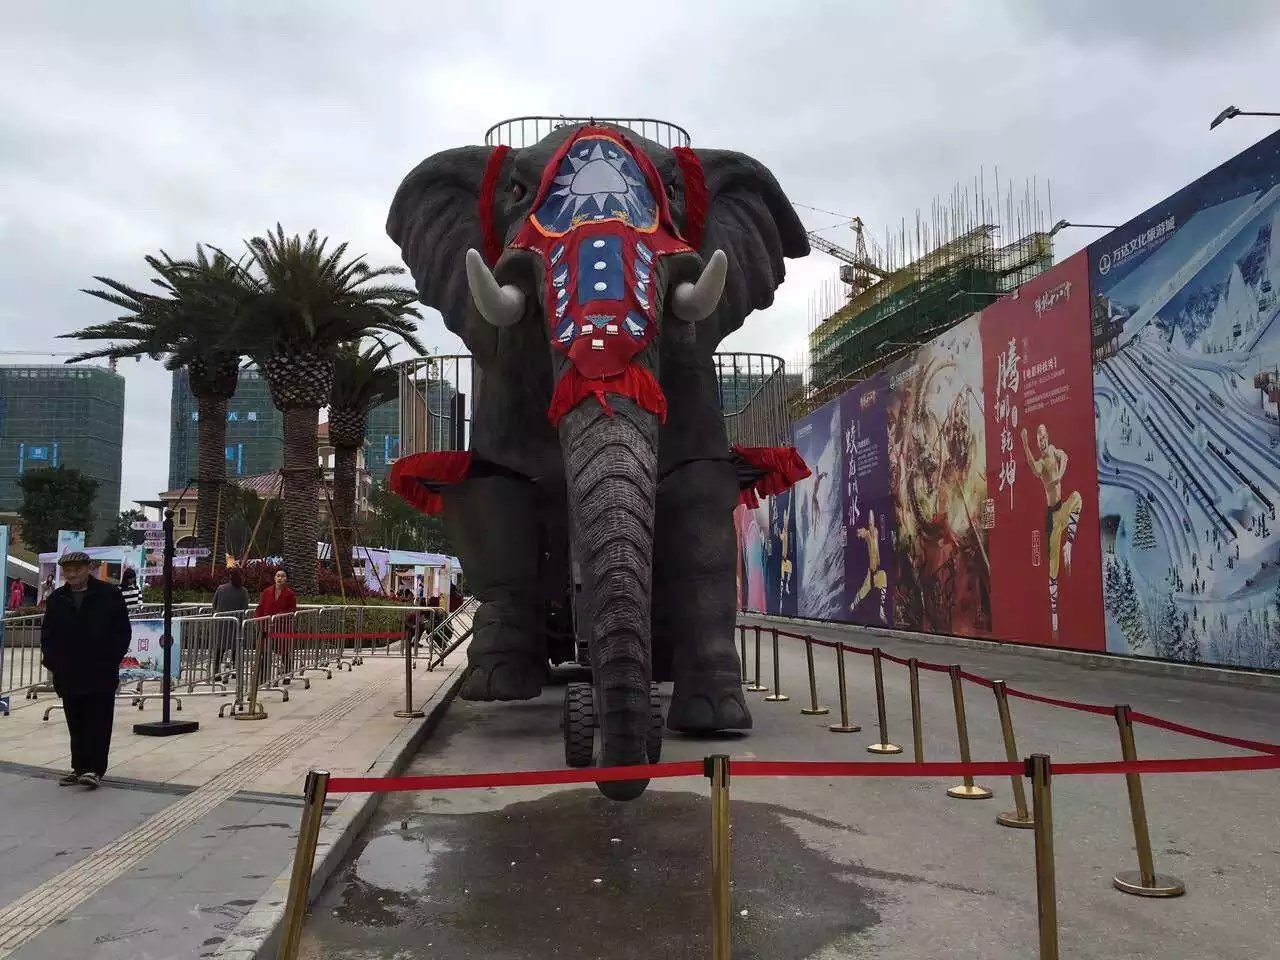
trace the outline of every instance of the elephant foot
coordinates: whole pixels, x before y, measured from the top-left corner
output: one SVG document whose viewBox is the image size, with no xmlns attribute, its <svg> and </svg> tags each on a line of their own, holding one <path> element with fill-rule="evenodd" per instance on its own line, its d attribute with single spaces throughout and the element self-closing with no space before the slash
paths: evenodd
<svg viewBox="0 0 1280 960">
<path fill-rule="evenodd" d="M 742 693 L 739 675 L 715 675 L 678 678 L 675 683 L 672 701 L 667 713 L 666 725 L 669 730 L 690 733 L 709 733 L 728 730 L 747 730 L 752 728 L 752 719 Z"/>
<path fill-rule="evenodd" d="M 529 657 L 522 657 L 509 654 L 505 656 L 494 655 L 481 658 L 472 664 L 459 694 L 461 699 L 471 701 L 510 701 L 535 699 L 541 694 L 544 680 L 547 675 L 546 666 Z"/>
</svg>

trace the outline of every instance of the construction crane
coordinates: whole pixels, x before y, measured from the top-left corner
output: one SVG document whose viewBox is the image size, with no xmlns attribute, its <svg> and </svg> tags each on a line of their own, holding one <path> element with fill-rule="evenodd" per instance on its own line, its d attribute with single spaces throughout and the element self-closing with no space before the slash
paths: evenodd
<svg viewBox="0 0 1280 960">
<path fill-rule="evenodd" d="M 828 240 L 813 231 L 809 231 L 807 235 L 812 246 L 842 261 L 839 273 L 841 281 L 850 285 L 849 295 L 851 299 L 889 275 L 888 271 L 876 264 L 869 253 L 863 231 L 863 223 L 860 218 L 856 217 L 850 222 L 856 238 L 855 249 L 851 251 Z"/>
<path fill-rule="evenodd" d="M 56 357 L 71 358 L 79 354 L 68 352 L 60 352 L 29 350 L 0 350 L 0 356 L 23 356 L 46 357 Z M 112 357 L 108 359 L 108 368 L 113 373 L 117 372 L 118 362 L 117 358 Z"/>
</svg>

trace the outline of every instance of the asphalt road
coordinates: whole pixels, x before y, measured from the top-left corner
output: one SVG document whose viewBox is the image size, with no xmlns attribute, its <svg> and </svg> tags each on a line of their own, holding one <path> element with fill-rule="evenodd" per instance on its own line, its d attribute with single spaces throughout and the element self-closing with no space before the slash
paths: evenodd
<svg viewBox="0 0 1280 960">
<path fill-rule="evenodd" d="M 616 805 L 588 788 L 526 788 L 390 796 L 321 896 L 305 934 L 301 956 L 313 960 L 512 958 L 701 958 L 709 955 L 709 811 L 704 780 L 655 782 L 640 801 Z M 1013 805 L 1008 781 L 986 783 L 997 795 L 986 801 L 948 799 L 949 782 L 902 780 L 742 780 L 733 781 L 733 956 L 740 959 L 940 958 L 1000 960 L 1038 955 L 1032 832 L 998 827 L 993 817 Z M 1057 778 L 1053 786 L 1062 956 L 1082 960 L 1274 957 L 1280 905 L 1280 773 L 1147 777 L 1145 788 L 1157 869 L 1186 881 L 1186 897 L 1152 901 L 1115 892 L 1111 876 L 1136 866 L 1124 781 L 1114 777 Z M 1105 703 L 1123 702 L 1170 719 L 1253 739 L 1280 742 L 1280 693 L 1065 664 L 1024 655 L 894 640 L 886 650 L 964 667 L 1034 692 Z M 717 751 L 756 759 L 870 759 L 864 747 L 877 739 L 870 662 L 854 656 L 848 662 L 853 720 L 865 728 L 858 734 L 832 734 L 832 716 L 806 717 L 803 646 L 783 646 L 782 675 L 787 704 L 749 695 L 757 726 L 748 736 L 712 741 L 669 736 L 663 759 L 696 759 Z M 410 772 L 425 773 L 561 768 L 560 688 L 551 688 L 537 701 L 518 704 L 455 703 Z M 1114 720 L 1014 701 L 1013 712 L 1020 753 L 1047 752 L 1056 760 L 1119 759 Z M 926 759 L 957 759 L 954 716 L 947 677 L 926 674 L 922 680 Z M 1004 759 L 991 692 L 969 685 L 965 690 L 975 760 Z M 911 758 L 907 672 L 887 663 L 888 738 L 907 749 L 890 764 Z M 1238 752 L 1142 727 L 1136 735 L 1142 757 L 1211 756 Z M 822 699 L 835 708 L 834 654 L 817 655 Z M 868 644 L 847 632 L 829 636 Z"/>
</svg>

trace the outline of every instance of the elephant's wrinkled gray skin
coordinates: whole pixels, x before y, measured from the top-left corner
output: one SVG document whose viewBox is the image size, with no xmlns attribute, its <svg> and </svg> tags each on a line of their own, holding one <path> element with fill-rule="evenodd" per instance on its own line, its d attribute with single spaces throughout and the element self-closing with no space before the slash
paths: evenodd
<svg viewBox="0 0 1280 960">
<path fill-rule="evenodd" d="M 552 428 L 546 416 L 554 387 L 569 361 L 549 346 L 542 257 L 510 246 L 528 217 L 546 166 L 577 127 L 567 125 L 530 148 L 510 151 L 498 176 L 493 220 L 506 245 L 492 276 L 522 292 L 523 310 L 501 329 L 479 312 L 464 269 L 468 249 L 484 249 L 479 209 L 482 176 L 493 148 L 474 146 L 445 151 L 426 159 L 405 178 L 393 201 L 387 227 L 413 274 L 423 303 L 436 308 L 472 352 L 480 371 L 475 391 L 471 447 L 476 466 L 467 480 L 444 491 L 445 521 L 480 603 L 462 697 L 479 700 L 528 699 L 539 695 L 546 672 L 545 604 L 565 598 L 570 555 L 580 563 L 582 583 L 577 618 L 591 651 L 604 766 L 644 764 L 650 678 L 675 681 L 666 725 L 673 730 L 702 732 L 750 728 L 734 641 L 736 551 L 732 521 L 738 486 L 720 408 L 713 355 L 719 343 L 754 310 L 769 306 L 785 274 L 783 258 L 808 254 L 806 233 L 772 174 L 756 160 L 732 151 L 700 150 L 709 207 L 700 250 L 659 259 L 657 269 L 658 336 L 635 360 L 656 375 L 668 403 L 665 423 L 627 398 L 611 394 L 612 418 L 589 396 Z M 693 325 L 675 317 L 670 305 L 679 284 L 695 282 L 716 249 L 729 261 L 723 296 L 709 317 Z M 687 237 L 685 184 L 672 151 L 621 130 L 652 162 L 665 188 L 675 226 Z M 641 783 L 601 785 L 607 795 L 627 800 L 645 789 Z"/>
</svg>

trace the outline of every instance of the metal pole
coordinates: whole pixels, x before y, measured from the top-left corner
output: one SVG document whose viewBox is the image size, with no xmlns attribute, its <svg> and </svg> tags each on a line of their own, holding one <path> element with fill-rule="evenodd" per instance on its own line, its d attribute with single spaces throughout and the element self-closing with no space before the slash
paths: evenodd
<svg viewBox="0 0 1280 960">
<path fill-rule="evenodd" d="M 777 628 L 772 628 L 773 670 L 773 693 L 763 699 L 769 702 L 782 702 L 789 701 L 790 697 L 781 692 L 780 683 L 780 672 L 779 639 Z"/>
<path fill-rule="evenodd" d="M 860 725 L 850 723 L 843 644 L 837 644 L 837 659 L 839 694 L 840 712 L 841 719 L 839 724 L 831 724 L 828 729 L 832 732 L 841 733 L 853 733 L 861 730 Z"/>
<path fill-rule="evenodd" d="M 751 692 L 762 692 L 769 689 L 760 684 L 761 672 L 761 650 L 760 633 L 761 629 L 757 624 L 754 628 L 754 677 L 753 682 L 745 688 Z"/>
<path fill-rule="evenodd" d="M 304 789 L 304 805 L 284 915 L 284 926 L 277 960 L 296 960 L 309 899 L 310 883 L 330 774 L 322 769 L 308 772 Z"/>
<path fill-rule="evenodd" d="M 900 754 L 902 750 L 901 746 L 889 742 L 887 735 L 887 723 L 882 664 L 882 650 L 877 646 L 872 652 L 875 692 L 876 693 L 878 726 L 880 738 L 878 742 L 867 746 L 867 752 L 875 754 Z"/>
<path fill-rule="evenodd" d="M 739 625 L 738 628 L 740 644 L 740 668 L 742 686 L 750 688 L 750 682 L 747 675 L 747 650 L 746 629 L 746 625 Z"/>
<path fill-rule="evenodd" d="M 423 711 L 415 710 L 413 704 L 412 679 L 412 653 L 417 630 L 416 620 L 412 638 L 402 640 L 402 645 L 404 649 L 405 671 L 405 709 L 394 711 L 394 716 L 398 718 L 421 718 L 426 715 Z"/>
<path fill-rule="evenodd" d="M 949 670 L 952 688 L 961 762 L 967 764 L 971 762 L 971 758 L 962 684 L 961 669 L 960 665 L 952 665 Z M 962 784 L 947 790 L 947 795 L 953 798 L 964 799 L 990 799 L 994 794 L 987 787 L 975 786 L 971 775 L 964 775 Z"/>
<path fill-rule="evenodd" d="M 711 853 L 712 933 L 712 960 L 731 960 L 730 823 L 730 758 L 725 755 L 716 755 L 706 759 L 706 774 L 711 781 L 712 834 Z"/>
<path fill-rule="evenodd" d="M 908 663 L 912 720 L 914 762 L 924 762 L 923 732 L 919 680 L 919 663 L 917 658 L 909 658 Z"/>
<path fill-rule="evenodd" d="M 829 708 L 819 705 L 818 698 L 813 650 L 814 638 L 806 635 L 805 644 L 811 703 L 810 707 L 801 709 L 802 714 L 808 716 L 817 716 L 826 715 L 830 712 Z"/>
<path fill-rule="evenodd" d="M 1036 754 L 1027 760 L 1027 773 L 1032 782 L 1037 905 L 1039 936 L 1039 960 L 1059 960 L 1053 832 L 1051 782 L 1051 763 L 1048 755 Z"/>
<path fill-rule="evenodd" d="M 245 709 L 239 713 L 233 713 L 234 718 L 238 720 L 260 720 L 265 719 L 269 716 L 258 700 L 261 666 L 264 653 L 263 648 L 267 630 L 270 620 L 266 619 L 255 644 L 255 655 L 250 666 L 251 671 L 249 695 Z M 247 630 L 251 621 L 245 620 L 241 629 Z"/>
<path fill-rule="evenodd" d="M 1019 760 L 1012 723 L 1005 680 L 993 681 L 993 689 L 996 700 L 1006 753 L 1006 759 L 1011 763 Z M 1001 813 L 995 818 L 998 824 L 1012 828 L 1033 828 L 1035 824 L 1027 809 L 1026 799 L 1022 777 L 1015 775 L 1010 777 L 1015 807 L 1014 811 Z"/>
<path fill-rule="evenodd" d="M 1122 871 L 1116 875 L 1113 882 L 1117 890 L 1135 895 L 1157 898 L 1177 897 L 1185 893 L 1185 884 L 1179 878 L 1155 873 L 1140 774 L 1130 773 L 1125 775 L 1133 826 L 1139 867 L 1139 871 Z M 1129 705 L 1117 705 L 1114 709 L 1119 730 L 1123 761 L 1132 762 L 1138 760 Z"/>
<path fill-rule="evenodd" d="M 163 672 L 162 681 L 162 724 L 168 726 L 171 721 L 171 709 L 172 625 L 174 532 L 174 514 L 172 509 L 165 509 L 163 524 L 164 543 L 163 550 L 163 631 L 161 639 Z"/>
</svg>

